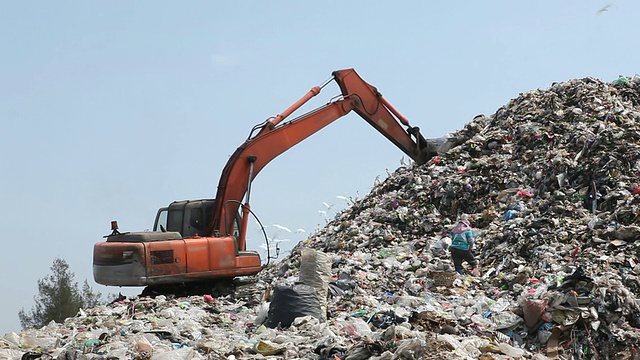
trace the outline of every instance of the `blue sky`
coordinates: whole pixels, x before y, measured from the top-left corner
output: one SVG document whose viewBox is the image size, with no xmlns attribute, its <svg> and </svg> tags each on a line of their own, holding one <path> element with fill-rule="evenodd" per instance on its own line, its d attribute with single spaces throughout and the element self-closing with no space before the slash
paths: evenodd
<svg viewBox="0 0 640 360">
<path fill-rule="evenodd" d="M 0 224 L 4 238 L 0 264 L 5 272 L 0 303 L 0 334 L 21 329 L 16 312 L 32 308 L 38 280 L 46 276 L 55 256 L 66 259 L 80 284 L 87 278 L 94 289 L 109 294 L 123 289 L 102 287 L 92 282 L 92 245 L 109 232 L 110 221 L 117 219 L 123 232 L 150 229 L 157 209 L 175 200 L 214 197 L 219 176 L 229 155 L 246 139 L 252 126 L 284 110 L 312 87 L 328 79 L 333 69 L 354 68 L 430 139 L 457 130 L 479 113 L 490 114 L 520 93 L 549 86 L 554 82 L 590 76 L 610 81 L 621 75 L 633 76 L 637 72 L 640 49 L 637 45 L 639 3 L 634 1 L 579 1 L 493 2 L 359 1 L 231 1 L 225 2 L 109 1 L 3 2 L 0 6 L 0 110 L 2 167 Z M 376 177 L 399 167 L 403 153 L 355 114 L 347 115 L 270 163 L 257 178 L 252 189 L 252 208 L 264 224 L 279 224 L 293 229 L 304 228 L 308 233 L 291 234 L 268 227 L 269 235 L 290 240 L 289 247 L 325 223 L 323 202 L 334 204 L 329 217 L 346 204 L 335 196 L 366 196 Z M 303 110 L 321 106 L 340 91 L 331 84 Z M 257 250 L 260 243 L 258 232 L 252 229 L 250 244 Z M 138 294 L 139 288 L 122 291 L 127 294 Z"/>
</svg>

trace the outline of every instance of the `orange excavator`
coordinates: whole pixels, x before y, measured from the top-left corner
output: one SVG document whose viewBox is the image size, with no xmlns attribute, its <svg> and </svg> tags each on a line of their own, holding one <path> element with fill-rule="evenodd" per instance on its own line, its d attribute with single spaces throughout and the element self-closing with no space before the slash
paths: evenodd
<svg viewBox="0 0 640 360">
<path fill-rule="evenodd" d="M 426 139 L 374 87 L 363 80 L 354 69 L 345 69 L 332 72 L 332 77 L 320 86 L 316 86 L 282 113 L 254 127 L 246 141 L 232 154 L 222 172 L 215 199 L 176 201 L 157 212 L 153 231 L 120 233 L 116 221 L 111 222 L 112 233 L 94 245 L 93 260 L 93 272 L 95 281 L 100 284 L 118 286 L 156 286 L 202 282 L 258 274 L 264 266 L 258 252 L 246 250 L 247 226 L 251 211 L 249 202 L 252 182 L 257 175 L 271 160 L 336 120 L 353 111 L 386 137 L 418 164 L 422 164 L 435 155 L 435 151 Z M 307 113 L 288 121 L 283 121 L 333 80 L 337 83 L 342 94 L 328 103 Z"/>
</svg>

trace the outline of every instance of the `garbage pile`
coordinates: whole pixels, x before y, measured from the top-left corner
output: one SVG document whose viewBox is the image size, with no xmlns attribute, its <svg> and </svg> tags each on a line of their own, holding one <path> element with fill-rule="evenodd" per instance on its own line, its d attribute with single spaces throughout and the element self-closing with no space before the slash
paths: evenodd
<svg viewBox="0 0 640 360">
<path fill-rule="evenodd" d="M 280 270 L 295 276 L 299 249 L 310 247 L 334 255 L 333 274 L 351 279 L 368 294 L 339 297 L 336 306 L 378 314 L 388 310 L 412 323 L 410 329 L 418 329 L 417 315 L 427 318 L 433 332 L 452 331 L 460 343 L 449 342 L 451 352 L 474 358 L 504 352 L 487 350 L 482 344 L 463 345 L 462 340 L 477 337 L 516 348 L 525 354 L 542 354 L 550 358 L 589 358 L 608 359 L 639 358 L 640 318 L 640 267 L 637 263 L 640 245 L 640 180 L 640 78 L 619 78 L 611 84 L 588 78 L 553 84 L 548 90 L 537 89 L 521 95 L 496 111 L 491 117 L 478 116 L 451 137 L 463 139 L 462 144 L 420 166 L 401 167 L 363 199 L 347 209 L 305 243 L 299 244 Z M 436 277 L 452 269 L 443 232 L 451 228 L 463 214 L 468 214 L 479 236 L 476 256 L 482 265 L 482 276 L 457 278 L 448 287 Z"/>
<path fill-rule="evenodd" d="M 185 297 L 166 296 L 130 298 L 84 311 L 60 324 L 52 323 L 43 328 L 5 334 L 0 343 L 0 358 L 211 359 L 485 359 L 639 359 L 640 319 L 640 223 L 640 79 L 622 77 L 610 83 L 591 78 L 577 79 L 521 94 L 490 116 L 478 116 L 450 136 L 460 145 L 434 157 L 426 165 L 404 165 L 295 248 L 289 257 L 272 265 L 231 292 Z M 447 232 L 466 213 L 477 234 L 475 253 L 481 272 L 454 273 L 449 254 Z"/>
</svg>

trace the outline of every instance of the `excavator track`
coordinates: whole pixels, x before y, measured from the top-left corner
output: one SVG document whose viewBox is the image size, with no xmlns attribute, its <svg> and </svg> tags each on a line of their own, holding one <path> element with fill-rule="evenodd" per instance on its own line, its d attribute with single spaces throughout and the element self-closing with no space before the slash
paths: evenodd
<svg viewBox="0 0 640 360">
<path fill-rule="evenodd" d="M 241 278 L 227 278 L 217 279 L 199 282 L 191 282 L 172 284 L 150 285 L 144 288 L 139 296 L 142 297 L 155 297 L 160 295 L 180 297 L 208 295 L 215 297 L 230 296 L 236 297 L 261 292 L 256 286 L 257 278 L 253 277 L 243 277 Z"/>
</svg>

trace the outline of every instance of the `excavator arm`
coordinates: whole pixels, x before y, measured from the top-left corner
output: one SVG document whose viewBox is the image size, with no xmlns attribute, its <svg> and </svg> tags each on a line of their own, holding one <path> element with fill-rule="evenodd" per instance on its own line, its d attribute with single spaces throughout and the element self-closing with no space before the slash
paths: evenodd
<svg viewBox="0 0 640 360">
<path fill-rule="evenodd" d="M 244 251 L 246 246 L 246 230 L 249 207 L 248 201 L 251 183 L 260 171 L 273 159 L 326 126 L 350 112 L 354 111 L 420 165 L 434 155 L 428 149 L 426 140 L 420 133 L 418 127 L 411 127 L 406 119 L 382 97 L 376 88 L 367 83 L 352 69 L 333 71 L 332 80 L 336 81 L 342 92 L 342 96 L 338 99 L 298 117 L 285 122 L 283 120 L 314 96 L 328 83 L 312 88 L 307 94 L 281 114 L 257 126 L 249 137 L 232 155 L 223 170 L 218 186 L 212 221 L 207 233 L 216 236 L 233 233 L 234 220 L 246 194 L 247 200 L 243 207 L 244 216 L 237 250 Z"/>
</svg>

